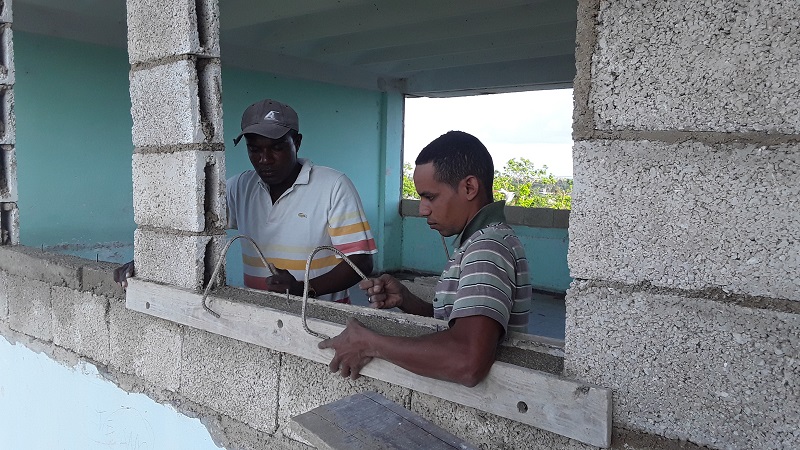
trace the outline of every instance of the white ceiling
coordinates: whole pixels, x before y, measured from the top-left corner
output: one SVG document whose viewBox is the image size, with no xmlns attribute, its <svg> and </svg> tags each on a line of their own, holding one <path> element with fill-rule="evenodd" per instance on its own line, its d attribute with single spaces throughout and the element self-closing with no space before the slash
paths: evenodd
<svg viewBox="0 0 800 450">
<path fill-rule="evenodd" d="M 574 59 L 577 0 L 300 0 L 292 1 L 220 0 L 221 48 L 223 63 L 239 67 L 338 84 L 372 89 L 395 90 L 414 95 L 445 96 L 571 86 L 575 71 Z M 113 46 L 126 49 L 125 0 L 13 0 L 13 29 Z"/>
</svg>

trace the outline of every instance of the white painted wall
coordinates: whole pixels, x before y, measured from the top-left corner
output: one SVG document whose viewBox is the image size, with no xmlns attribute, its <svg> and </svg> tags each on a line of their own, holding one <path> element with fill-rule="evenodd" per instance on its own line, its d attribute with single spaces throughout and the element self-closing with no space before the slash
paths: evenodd
<svg viewBox="0 0 800 450">
<path fill-rule="evenodd" d="M 114 449 L 137 450 L 159 449 L 188 450 L 218 449 L 204 426 L 199 421 L 180 414 L 171 406 L 159 404 L 143 394 L 129 394 L 101 376 L 95 366 L 83 362 L 72 368 L 61 365 L 43 354 L 36 353 L 20 344 L 13 345 L 0 337 L 0 449 L 27 450 L 55 449 L 72 450 Z"/>
</svg>

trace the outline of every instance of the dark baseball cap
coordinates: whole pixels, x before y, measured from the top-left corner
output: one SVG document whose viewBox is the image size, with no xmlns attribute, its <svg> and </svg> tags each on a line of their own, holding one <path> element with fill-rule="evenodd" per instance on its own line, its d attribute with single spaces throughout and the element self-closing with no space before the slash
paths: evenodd
<svg viewBox="0 0 800 450">
<path fill-rule="evenodd" d="M 282 137 L 290 130 L 294 130 L 299 132 L 299 120 L 296 112 L 289 106 L 280 102 L 270 99 L 265 99 L 251 105 L 244 111 L 241 122 L 241 132 L 234 140 L 234 146 L 238 143 L 245 134 L 257 134 L 272 139 L 278 139 Z"/>
</svg>

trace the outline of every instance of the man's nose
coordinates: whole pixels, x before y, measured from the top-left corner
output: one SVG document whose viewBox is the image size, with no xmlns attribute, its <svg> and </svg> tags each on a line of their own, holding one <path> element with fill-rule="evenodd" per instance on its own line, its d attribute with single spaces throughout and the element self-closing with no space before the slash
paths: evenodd
<svg viewBox="0 0 800 450">
<path fill-rule="evenodd" d="M 259 158 L 258 158 L 260 163 L 268 163 L 272 161 L 271 157 L 270 152 L 265 151 L 259 153 Z"/>
<path fill-rule="evenodd" d="M 430 215 L 431 211 L 430 207 L 423 201 L 421 201 L 419 205 L 419 214 L 424 217 L 426 217 Z"/>
</svg>

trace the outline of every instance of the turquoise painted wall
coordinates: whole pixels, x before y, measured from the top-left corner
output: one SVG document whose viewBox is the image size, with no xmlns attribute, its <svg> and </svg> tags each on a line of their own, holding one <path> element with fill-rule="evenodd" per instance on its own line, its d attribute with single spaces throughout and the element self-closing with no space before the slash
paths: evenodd
<svg viewBox="0 0 800 450">
<path fill-rule="evenodd" d="M 25 245 L 109 261 L 124 261 L 132 258 L 133 219 L 131 173 L 131 126 L 127 54 L 122 50 L 19 32 L 15 33 L 17 151 L 21 241 Z M 223 66 L 223 102 L 227 176 L 251 168 L 243 146 L 233 147 L 232 139 L 239 133 L 241 112 L 251 103 L 269 96 L 291 104 L 299 113 L 303 142 L 299 155 L 347 173 L 360 193 L 379 248 L 375 270 L 382 271 L 406 268 L 438 274 L 446 261 L 438 234 L 428 229 L 423 219 L 399 217 L 403 105 L 403 96 L 296 80 Z M 565 291 L 570 280 L 566 263 L 567 230 L 516 228 L 532 259 L 533 285 L 544 290 Z M 231 249 L 228 260 L 228 281 L 241 286 L 241 259 L 237 242 Z"/>
<path fill-rule="evenodd" d="M 555 228 L 538 228 L 514 225 L 513 228 L 523 244 L 530 264 L 531 282 L 534 288 L 550 292 L 566 292 L 572 279 L 567 265 L 568 230 Z M 424 218 L 406 216 L 403 220 L 403 238 L 402 259 L 404 268 L 435 274 L 439 274 L 448 260 L 439 233 L 429 228 Z M 448 248 L 452 254 L 454 237 L 444 239 Z"/>
<path fill-rule="evenodd" d="M 16 76 L 15 92 L 16 140 L 20 218 L 20 236 L 22 244 L 32 246 L 51 246 L 60 244 L 66 248 L 86 248 L 95 243 L 118 242 L 131 242 L 134 228 L 132 205 L 131 164 L 132 144 L 127 55 L 124 51 L 20 32 L 14 32 Z"/>
</svg>

